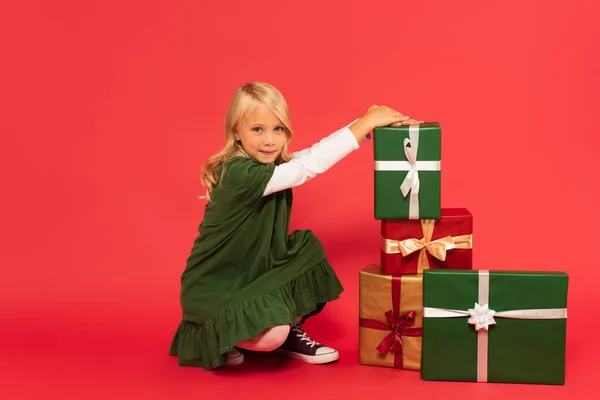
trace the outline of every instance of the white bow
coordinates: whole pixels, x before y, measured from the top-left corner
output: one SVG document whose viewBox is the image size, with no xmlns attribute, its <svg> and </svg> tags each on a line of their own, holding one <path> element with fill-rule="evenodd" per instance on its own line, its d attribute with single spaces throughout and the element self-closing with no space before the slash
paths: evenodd
<svg viewBox="0 0 600 400">
<path fill-rule="evenodd" d="M 475 329 L 478 331 L 482 329 L 488 330 L 490 324 L 491 325 L 496 324 L 494 317 L 496 311 L 489 309 L 488 304 L 480 305 L 476 302 L 473 309 L 467 309 L 470 316 L 467 322 L 470 324 L 475 325 Z"/>
<path fill-rule="evenodd" d="M 418 151 L 419 133 L 419 125 L 411 125 L 409 128 L 409 138 L 404 138 L 404 151 L 410 166 L 407 174 L 400 187 L 400 189 L 404 197 L 406 197 L 410 191 L 409 215 L 409 219 L 419 219 L 419 195 L 420 183 L 416 160 Z"/>
</svg>

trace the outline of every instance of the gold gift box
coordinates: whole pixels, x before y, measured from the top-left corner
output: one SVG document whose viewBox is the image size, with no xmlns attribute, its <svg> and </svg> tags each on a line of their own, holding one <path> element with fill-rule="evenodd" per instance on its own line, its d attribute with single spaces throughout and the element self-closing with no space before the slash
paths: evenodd
<svg viewBox="0 0 600 400">
<path fill-rule="evenodd" d="M 422 283 L 423 275 L 408 275 L 398 276 L 384 275 L 380 266 L 372 264 L 359 272 L 359 364 L 416 370 L 420 370 L 421 362 L 423 298 Z"/>
</svg>

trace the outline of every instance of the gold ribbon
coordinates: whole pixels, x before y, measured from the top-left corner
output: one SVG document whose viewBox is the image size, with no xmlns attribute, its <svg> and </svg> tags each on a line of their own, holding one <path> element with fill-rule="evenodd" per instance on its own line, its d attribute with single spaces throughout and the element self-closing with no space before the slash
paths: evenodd
<svg viewBox="0 0 600 400">
<path fill-rule="evenodd" d="M 420 250 L 417 267 L 419 275 L 426 269 L 429 269 L 429 265 L 427 253 L 443 262 L 446 258 L 447 251 L 454 249 L 472 249 L 472 234 L 453 236 L 447 236 L 431 241 L 433 234 L 435 223 L 435 219 L 422 219 L 421 222 L 423 234 L 423 239 L 410 238 L 401 241 L 384 238 L 382 243 L 383 251 L 388 254 L 396 254 L 401 253 L 403 257 Z"/>
</svg>

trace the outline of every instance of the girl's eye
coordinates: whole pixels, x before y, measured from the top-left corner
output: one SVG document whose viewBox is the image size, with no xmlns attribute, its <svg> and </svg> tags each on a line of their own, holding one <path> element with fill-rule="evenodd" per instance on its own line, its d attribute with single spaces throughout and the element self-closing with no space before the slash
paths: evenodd
<svg viewBox="0 0 600 400">
<path fill-rule="evenodd" d="M 252 128 L 252 131 L 256 133 L 260 133 L 261 132 L 261 128 L 257 127 Z"/>
<path fill-rule="evenodd" d="M 279 126 L 275 128 L 275 131 L 282 132 L 280 131 L 284 131 L 284 128 L 280 126 Z"/>
</svg>

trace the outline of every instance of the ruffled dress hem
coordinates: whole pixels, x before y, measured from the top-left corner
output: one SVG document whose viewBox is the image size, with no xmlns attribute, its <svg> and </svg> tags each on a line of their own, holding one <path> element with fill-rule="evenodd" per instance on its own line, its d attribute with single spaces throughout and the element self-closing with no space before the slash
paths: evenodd
<svg viewBox="0 0 600 400">
<path fill-rule="evenodd" d="M 285 324 L 292 325 L 297 317 L 304 316 L 317 309 L 318 304 L 336 300 L 343 290 L 342 286 L 328 261 L 324 260 L 284 284 L 258 296 L 243 299 L 220 309 L 217 314 L 203 325 L 192 321 L 182 320 L 171 343 L 169 354 L 178 357 L 178 365 L 183 366 L 201 367 L 209 371 L 221 365 L 226 361 L 225 353 L 242 341 L 258 337 L 261 332 L 270 327 Z"/>
</svg>

